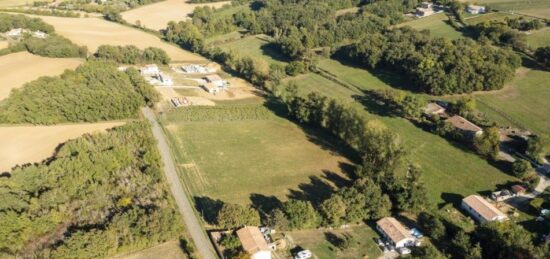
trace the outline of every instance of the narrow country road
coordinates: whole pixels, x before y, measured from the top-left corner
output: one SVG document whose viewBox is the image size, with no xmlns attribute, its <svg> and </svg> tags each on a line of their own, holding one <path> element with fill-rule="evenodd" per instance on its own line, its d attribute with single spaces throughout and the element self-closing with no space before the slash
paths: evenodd
<svg viewBox="0 0 550 259">
<path fill-rule="evenodd" d="M 150 108 L 142 108 L 142 113 L 152 126 L 152 131 L 154 136 L 157 141 L 157 145 L 161 155 L 164 166 L 163 169 L 176 202 L 179 210 L 184 219 L 186 229 L 189 233 L 202 259 L 213 259 L 217 258 L 216 254 L 214 253 L 212 245 L 201 227 L 199 220 L 193 210 L 192 204 L 185 192 L 178 176 L 171 152 L 163 131 L 156 119 L 156 116 Z"/>
</svg>

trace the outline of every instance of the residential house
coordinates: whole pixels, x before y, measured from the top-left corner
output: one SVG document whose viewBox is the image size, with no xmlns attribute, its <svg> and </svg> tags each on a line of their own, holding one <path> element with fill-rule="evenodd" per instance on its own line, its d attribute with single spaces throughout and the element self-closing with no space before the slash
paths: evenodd
<svg viewBox="0 0 550 259">
<path fill-rule="evenodd" d="M 384 237 L 390 244 L 396 248 L 400 248 L 414 245 L 416 240 L 412 234 L 410 230 L 406 229 L 399 221 L 392 217 L 386 217 L 381 219 L 376 222 L 377 229 Z"/>
<path fill-rule="evenodd" d="M 483 129 L 479 127 L 473 123 L 458 115 L 455 115 L 445 120 L 445 122 L 450 123 L 453 127 L 461 132 L 465 137 L 472 138 L 472 139 L 477 136 L 479 136 L 483 133 Z"/>
<path fill-rule="evenodd" d="M 505 201 L 506 200 L 512 197 L 512 193 L 508 190 L 502 190 L 500 191 L 492 192 L 491 195 L 491 199 L 492 199 L 497 202 Z"/>
<path fill-rule="evenodd" d="M 428 2 L 422 2 L 420 5 L 420 7 L 416 8 L 416 16 L 421 17 L 425 17 L 434 14 L 433 4 Z"/>
<path fill-rule="evenodd" d="M 461 207 L 471 215 L 477 222 L 483 223 L 493 221 L 503 221 L 509 218 L 502 212 L 483 198 L 477 195 L 470 195 L 462 200 Z"/>
<path fill-rule="evenodd" d="M 236 233 L 240 241 L 244 251 L 248 253 L 252 259 L 271 259 L 271 251 L 266 241 L 263 236 L 258 227 L 246 226 L 236 231 Z"/>
<path fill-rule="evenodd" d="M 425 115 L 431 116 L 434 115 L 441 115 L 445 113 L 445 108 L 434 102 L 431 102 L 427 104 L 423 111 Z"/>
<path fill-rule="evenodd" d="M 222 88 L 225 87 L 226 84 L 224 80 L 218 75 L 216 74 L 212 74 L 214 75 L 209 75 L 205 77 L 205 80 L 209 83 L 211 83 L 218 87 Z"/>
<path fill-rule="evenodd" d="M 469 5 L 468 5 L 466 9 L 467 12 L 471 14 L 481 14 L 486 12 L 486 10 L 485 6 Z"/>
<path fill-rule="evenodd" d="M 144 75 L 156 75 L 160 73 L 160 71 L 157 65 L 155 64 L 150 64 L 140 69 L 141 74 Z"/>
<path fill-rule="evenodd" d="M 32 36 L 38 38 L 43 39 L 47 37 L 48 35 L 44 32 L 37 30 L 39 31 L 34 31 L 32 34 Z"/>
</svg>

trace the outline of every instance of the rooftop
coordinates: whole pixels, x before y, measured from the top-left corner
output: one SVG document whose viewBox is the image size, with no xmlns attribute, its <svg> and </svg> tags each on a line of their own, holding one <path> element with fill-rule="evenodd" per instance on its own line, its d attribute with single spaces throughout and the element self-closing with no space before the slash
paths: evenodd
<svg viewBox="0 0 550 259">
<path fill-rule="evenodd" d="M 390 239 L 395 243 L 397 243 L 405 239 L 409 238 L 413 238 L 409 230 L 408 230 L 398 221 L 395 218 L 391 217 L 386 217 L 377 221 L 378 226 L 387 236 Z"/>
<path fill-rule="evenodd" d="M 263 236 L 258 227 L 246 226 L 236 232 L 244 250 L 245 251 L 252 255 L 258 252 L 263 251 L 270 251 L 266 241 Z"/>
<path fill-rule="evenodd" d="M 482 217 L 487 221 L 491 221 L 495 219 L 497 217 L 506 217 L 506 215 L 491 204 L 483 198 L 477 195 L 471 195 L 463 199 L 463 202 L 468 205 L 468 206 L 474 210 Z"/>
<path fill-rule="evenodd" d="M 471 122 L 460 116 L 456 115 L 446 120 L 446 122 L 450 123 L 456 128 L 466 131 L 470 131 L 475 132 L 482 131 L 482 128 L 479 127 Z"/>
<path fill-rule="evenodd" d="M 215 74 L 211 75 L 209 75 L 205 77 L 207 81 L 212 82 L 217 81 L 221 81 L 223 80 L 219 75 Z"/>
</svg>

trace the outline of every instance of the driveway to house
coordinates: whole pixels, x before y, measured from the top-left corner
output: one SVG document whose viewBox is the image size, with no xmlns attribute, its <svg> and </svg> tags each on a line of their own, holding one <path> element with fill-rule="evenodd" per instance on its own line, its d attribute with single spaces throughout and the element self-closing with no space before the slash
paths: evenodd
<svg viewBox="0 0 550 259">
<path fill-rule="evenodd" d="M 202 259 L 213 259 L 217 258 L 211 243 L 202 228 L 199 220 L 193 210 L 192 204 L 185 192 L 178 176 L 171 152 L 167 141 L 163 131 L 156 119 L 154 112 L 150 108 L 146 108 L 142 108 L 142 113 L 152 126 L 152 131 L 154 136 L 157 141 L 157 146 L 162 157 L 163 165 L 163 170 L 168 181 L 169 185 L 178 207 L 178 209 L 184 219 L 186 229 L 189 233 Z"/>
</svg>

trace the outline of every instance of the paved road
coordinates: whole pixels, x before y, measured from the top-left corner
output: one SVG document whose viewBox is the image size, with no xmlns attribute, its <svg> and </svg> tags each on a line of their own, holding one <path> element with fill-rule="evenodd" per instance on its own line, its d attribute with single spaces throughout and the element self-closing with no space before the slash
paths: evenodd
<svg viewBox="0 0 550 259">
<path fill-rule="evenodd" d="M 213 259 L 217 258 L 216 254 L 214 253 L 212 245 L 205 233 L 201 227 L 199 220 L 193 210 L 192 204 L 185 193 L 177 173 L 175 165 L 169 146 L 162 129 L 156 120 L 156 118 L 152 110 L 148 108 L 142 108 L 142 114 L 148 119 L 152 126 L 153 135 L 157 141 L 158 148 L 161 154 L 164 167 L 163 169 L 180 212 L 184 219 L 186 229 L 189 233 L 199 253 L 203 259 Z"/>
</svg>

